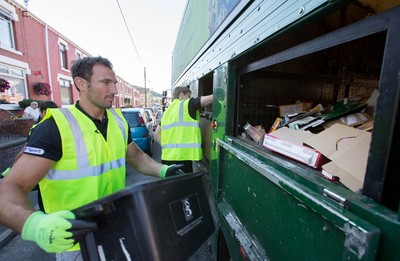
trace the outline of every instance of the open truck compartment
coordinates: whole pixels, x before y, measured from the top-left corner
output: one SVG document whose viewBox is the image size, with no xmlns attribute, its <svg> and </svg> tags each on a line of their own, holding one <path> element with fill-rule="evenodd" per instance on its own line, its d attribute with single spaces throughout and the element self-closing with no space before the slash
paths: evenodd
<svg viewBox="0 0 400 261">
<path fill-rule="evenodd" d="M 400 8 L 365 19 L 366 13 L 360 6 L 350 5 L 346 8 L 324 17 L 287 30 L 266 42 L 259 47 L 229 63 L 234 90 L 227 88 L 227 114 L 233 114 L 231 127 L 227 116 L 227 139 L 218 141 L 218 175 L 214 180 L 217 185 L 217 203 L 221 225 L 231 255 L 236 257 L 245 256 L 252 259 L 291 260 L 387 260 L 399 258 L 399 253 L 389 253 L 398 246 L 399 226 L 398 217 L 390 209 L 398 212 L 399 200 L 399 168 L 392 159 L 399 153 L 398 122 L 399 87 L 398 72 L 400 67 L 395 28 L 399 25 Z M 368 122 L 370 127 L 365 127 L 372 136 L 365 151 L 360 152 L 366 155 L 362 168 L 365 175 L 357 188 L 335 179 L 331 181 L 326 180 L 321 165 L 312 167 L 263 146 L 264 134 L 270 131 L 277 119 L 287 120 L 283 114 L 288 104 L 295 108 L 295 103 L 305 113 L 319 104 L 323 109 L 319 117 L 328 116 L 324 123 L 305 129 L 313 134 L 317 134 L 332 127 L 329 123 L 358 114 L 368 118 L 361 123 L 353 124 L 350 128 L 356 128 Z M 260 131 L 254 138 L 248 130 L 249 125 Z M 348 155 L 356 161 L 357 155 Z M 377 203 L 372 207 L 372 198 Z M 342 15 L 342 19 L 331 18 Z"/>
<path fill-rule="evenodd" d="M 400 183 L 394 172 L 400 168 L 389 160 L 399 151 L 397 134 L 399 130 L 396 120 L 398 118 L 399 84 L 398 80 L 394 75 L 398 74 L 398 49 L 396 45 L 398 34 L 394 28 L 399 25 L 399 8 L 349 25 L 347 15 L 340 20 L 331 18 L 345 12 L 354 20 L 357 16 L 364 17 L 368 14 L 359 11 L 361 7 L 349 5 L 345 10 L 341 10 L 315 22 L 308 23 L 301 27 L 295 27 L 271 40 L 253 54 L 258 60 L 242 65 L 248 56 L 233 63 L 237 70 L 235 106 L 236 114 L 234 136 L 245 137 L 244 128 L 247 123 L 260 126 L 268 133 L 277 119 L 281 120 L 280 126 L 298 129 L 309 126 L 303 130 L 316 134 L 327 129 L 336 121 L 344 125 L 343 119 L 348 120 L 348 125 L 357 128 L 367 123 L 369 127 L 362 127 L 373 133 L 368 162 L 364 162 L 366 171 L 364 183 L 359 190 L 364 194 L 392 209 L 397 210 L 400 197 L 398 190 Z M 323 123 L 313 126 L 307 123 L 294 125 L 287 116 L 283 118 L 286 109 L 286 116 L 296 108 L 297 102 L 297 113 L 299 106 L 305 114 L 317 106 L 323 108 L 321 113 L 312 115 L 315 119 L 312 123 L 321 118 Z"/>
<path fill-rule="evenodd" d="M 281 56 L 292 54 L 292 59 L 260 68 L 240 75 L 237 105 L 237 134 L 241 137 L 248 137 L 249 130 L 246 124 L 258 126 L 265 130 L 255 137 L 262 146 L 264 139 L 270 138 L 263 135 L 265 131 L 274 137 L 276 132 L 272 130 L 275 121 L 280 120 L 279 128 L 289 128 L 295 130 L 289 133 L 294 136 L 300 136 L 305 131 L 313 134 L 317 134 L 331 127 L 331 123 L 342 119 L 348 119 L 348 123 L 354 123 L 357 117 L 361 118 L 354 128 L 359 127 L 368 122 L 373 124 L 375 103 L 368 102 L 374 92 L 379 92 L 379 85 L 386 34 L 378 33 L 325 49 L 311 54 L 303 55 L 307 47 L 313 47 L 312 43 L 305 44 L 301 51 L 294 55 L 292 50 L 282 52 Z M 276 151 L 294 150 L 283 143 L 282 147 L 276 147 Z M 356 164 L 363 165 L 363 172 L 365 173 L 367 159 Z M 310 114 L 313 108 L 322 112 Z M 362 189 L 362 184 L 358 184 L 356 191 Z M 354 135 L 343 133 L 343 138 Z M 321 169 L 321 164 L 315 164 L 315 168 Z M 268 65 L 269 59 L 260 62 Z M 358 150 L 353 153 L 362 153 Z M 246 72 L 247 66 L 242 70 Z M 322 40 L 319 45 L 324 45 Z M 299 143 L 308 140 L 306 138 Z M 345 125 L 343 121 L 338 122 Z M 296 117 L 301 119 L 296 121 Z"/>
</svg>

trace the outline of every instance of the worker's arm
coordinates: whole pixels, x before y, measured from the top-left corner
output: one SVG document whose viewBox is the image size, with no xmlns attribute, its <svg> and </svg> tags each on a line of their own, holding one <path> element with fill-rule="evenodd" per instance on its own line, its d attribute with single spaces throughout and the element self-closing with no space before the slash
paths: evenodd
<svg viewBox="0 0 400 261">
<path fill-rule="evenodd" d="M 15 162 L 7 176 L 5 176 L 0 184 L 0 222 L 10 228 L 21 233 L 23 239 L 35 242 L 45 251 L 51 253 L 58 253 L 63 252 L 73 247 L 74 243 L 73 234 L 70 230 L 72 227 L 71 219 L 75 219 L 75 215 L 69 210 L 64 210 L 56 212 L 50 214 L 46 214 L 41 211 L 36 211 L 33 207 L 27 195 L 31 190 L 50 170 L 56 161 L 40 157 L 26 154 L 22 154 L 20 158 Z"/>
<path fill-rule="evenodd" d="M 159 125 L 158 124 L 155 132 L 155 138 L 158 143 L 161 144 L 161 126 Z"/>
<path fill-rule="evenodd" d="M 127 161 L 130 165 L 143 174 L 153 176 L 159 177 L 160 175 L 160 170 L 162 166 L 163 165 L 159 163 L 154 160 L 145 153 L 139 148 L 137 146 L 134 142 L 132 142 L 128 145 L 127 154 Z"/>
<path fill-rule="evenodd" d="M 150 157 L 136 146 L 137 145 L 133 142 L 128 145 L 127 154 L 127 160 L 130 165 L 140 172 L 146 175 L 164 178 L 172 176 L 183 173 L 182 171 L 178 171 L 184 166 L 175 164 L 171 165 L 164 165 L 157 162 Z"/>
<path fill-rule="evenodd" d="M 213 95 L 210 95 L 206 96 L 201 96 L 201 101 L 200 99 L 201 107 L 204 107 L 212 104 L 213 99 Z"/>
<path fill-rule="evenodd" d="M 36 184 L 46 175 L 53 165 L 55 161 L 27 154 L 22 154 L 18 160 L 14 163 L 7 176 L 5 176 L 0 184 L 0 222 L 16 231 L 21 232 L 27 217 L 35 211 L 27 195 Z"/>
</svg>

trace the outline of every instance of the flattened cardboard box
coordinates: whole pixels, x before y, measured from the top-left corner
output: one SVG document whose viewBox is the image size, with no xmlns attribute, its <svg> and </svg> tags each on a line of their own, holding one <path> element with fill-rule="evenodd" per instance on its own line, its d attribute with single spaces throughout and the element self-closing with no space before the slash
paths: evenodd
<svg viewBox="0 0 400 261">
<path fill-rule="evenodd" d="M 369 148 L 371 140 L 371 133 L 366 131 L 360 130 L 340 124 L 336 124 L 331 127 L 323 131 L 304 141 L 305 144 L 319 151 L 332 161 L 322 166 L 323 170 L 334 176 L 338 176 L 343 184 L 353 191 L 357 191 L 363 187 L 367 162 L 368 160 Z"/>
<path fill-rule="evenodd" d="M 283 128 L 278 129 L 270 134 L 265 134 L 263 146 L 269 149 L 303 163 L 314 168 L 320 168 L 322 164 L 326 162 L 325 159 L 321 153 L 314 149 L 307 147 L 303 146 L 303 140 L 307 139 L 313 136 L 314 134 L 305 131 L 299 130 L 295 130 L 285 127 L 281 127 Z"/>
<path fill-rule="evenodd" d="M 312 102 L 298 102 L 298 103 L 286 105 L 280 105 L 279 108 L 279 113 L 280 117 L 282 117 L 286 115 L 304 112 L 311 110 Z"/>
<path fill-rule="evenodd" d="M 359 112 L 361 113 L 356 113 L 344 116 L 334 120 L 330 120 L 330 121 L 324 123 L 323 126 L 324 128 L 328 128 L 332 126 L 337 123 L 339 123 L 343 125 L 346 125 L 351 127 L 360 125 L 365 123 L 371 120 L 371 118 L 368 114 Z"/>
</svg>

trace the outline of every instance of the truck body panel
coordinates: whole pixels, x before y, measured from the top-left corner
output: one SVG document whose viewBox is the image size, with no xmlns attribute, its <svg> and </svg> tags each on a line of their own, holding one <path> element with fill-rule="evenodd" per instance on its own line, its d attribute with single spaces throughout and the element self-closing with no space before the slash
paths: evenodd
<svg viewBox="0 0 400 261">
<path fill-rule="evenodd" d="M 204 161 L 199 166 L 209 170 L 211 195 L 219 230 L 211 240 L 216 244 L 216 256 L 221 260 L 334 260 L 400 260 L 399 168 L 395 159 L 400 149 L 399 134 L 400 68 L 400 52 L 397 46 L 400 38 L 400 1 L 371 1 L 238 1 L 227 17 L 213 33 L 203 39 L 203 43 L 182 66 L 179 56 L 174 56 L 173 86 L 189 85 L 193 93 L 199 95 L 214 94 L 213 106 L 202 113 Z M 263 147 L 261 143 L 250 139 L 244 130 L 244 124 L 261 125 L 267 132 L 279 115 L 279 105 L 311 100 L 314 105 L 319 103 L 328 108 L 339 101 L 371 96 L 377 89 L 379 94 L 371 115 L 374 121 L 363 186 L 359 191 L 352 191 L 339 181 L 324 179 L 320 169 L 315 169 Z"/>
</svg>

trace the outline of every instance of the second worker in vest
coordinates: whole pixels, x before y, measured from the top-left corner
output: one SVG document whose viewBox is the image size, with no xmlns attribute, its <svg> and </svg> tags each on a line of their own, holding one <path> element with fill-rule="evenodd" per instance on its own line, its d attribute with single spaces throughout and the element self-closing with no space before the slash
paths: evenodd
<svg viewBox="0 0 400 261">
<path fill-rule="evenodd" d="M 76 219 L 71 210 L 123 189 L 125 185 L 126 162 L 143 174 L 163 177 L 174 175 L 179 166 L 169 166 L 158 163 L 141 151 L 131 139 L 129 127 L 120 110 L 111 108 L 117 91 L 117 79 L 110 62 L 103 57 L 86 57 L 76 61 L 71 68 L 74 83 L 80 95 L 79 101 L 69 108 L 49 109 L 45 117 L 32 131 L 23 153 L 0 183 L 0 222 L 10 228 L 21 233 L 23 239 L 36 242 L 44 251 L 56 253 L 57 260 L 82 260 L 78 245 L 74 245 L 73 234 L 68 230 L 73 226 L 68 219 Z M 45 213 L 34 209 L 26 194 L 38 183 L 41 191 Z"/>
<path fill-rule="evenodd" d="M 192 162 L 202 160 L 203 156 L 201 144 L 200 121 L 200 110 L 201 108 L 212 104 L 213 99 L 213 95 L 203 96 L 195 98 L 191 98 L 191 90 L 187 87 L 174 87 L 172 95 L 172 101 L 170 105 L 165 111 L 160 123 L 156 130 L 156 139 L 161 145 L 162 150 L 161 161 L 164 164 L 183 164 L 184 166 L 182 170 L 186 173 L 190 173 L 193 172 Z"/>
</svg>

